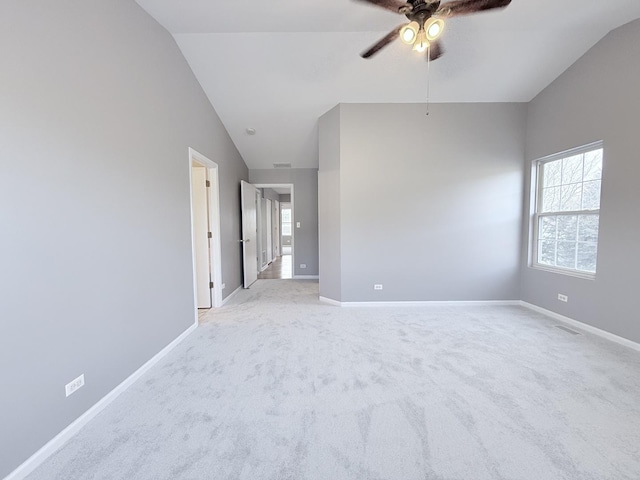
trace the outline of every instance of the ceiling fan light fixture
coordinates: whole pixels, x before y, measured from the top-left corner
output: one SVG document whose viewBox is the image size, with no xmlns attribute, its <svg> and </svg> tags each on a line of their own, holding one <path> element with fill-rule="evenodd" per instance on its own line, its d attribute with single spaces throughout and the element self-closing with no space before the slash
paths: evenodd
<svg viewBox="0 0 640 480">
<path fill-rule="evenodd" d="M 413 50 L 419 52 L 417 53 L 422 53 L 427 50 L 430 44 L 427 38 L 427 35 L 424 29 L 420 29 L 417 35 L 413 48 Z"/>
<path fill-rule="evenodd" d="M 431 18 L 425 22 L 424 29 L 426 32 L 427 39 L 430 41 L 436 40 L 442 33 L 444 29 L 444 20 L 440 19 Z"/>
<path fill-rule="evenodd" d="M 403 27 L 400 32 L 400 38 L 402 42 L 408 45 L 412 45 L 415 41 L 419 30 L 419 23 L 413 21 Z"/>
</svg>

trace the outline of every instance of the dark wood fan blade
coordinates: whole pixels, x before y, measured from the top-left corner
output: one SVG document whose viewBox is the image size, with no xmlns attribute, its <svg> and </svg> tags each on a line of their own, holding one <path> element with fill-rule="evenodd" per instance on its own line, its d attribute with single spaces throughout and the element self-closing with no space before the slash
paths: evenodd
<svg viewBox="0 0 640 480">
<path fill-rule="evenodd" d="M 455 0 L 441 5 L 434 14 L 434 16 L 449 17 L 469 14 L 481 11 L 499 8 L 503 8 L 507 6 L 511 3 L 511 0 Z"/>
<path fill-rule="evenodd" d="M 356 0 L 358 1 L 367 3 L 398 13 L 404 14 L 413 11 L 413 6 L 412 4 L 402 0 Z"/>
<path fill-rule="evenodd" d="M 431 42 L 429 50 L 429 58 L 432 62 L 433 61 L 441 57 L 445 52 L 441 42 L 438 40 Z M 425 54 L 425 58 L 427 58 L 426 56 Z"/>
<path fill-rule="evenodd" d="M 370 48 L 361 54 L 361 58 L 369 58 L 374 55 L 380 50 L 396 39 L 399 35 L 401 30 L 404 25 L 400 25 L 375 44 Z"/>
</svg>

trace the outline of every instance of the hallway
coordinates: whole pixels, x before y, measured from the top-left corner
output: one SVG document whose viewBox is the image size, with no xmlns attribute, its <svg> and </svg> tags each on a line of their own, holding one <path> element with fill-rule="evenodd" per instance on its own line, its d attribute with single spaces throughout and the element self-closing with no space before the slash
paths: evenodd
<svg viewBox="0 0 640 480">
<path fill-rule="evenodd" d="M 292 255 L 283 255 L 276 258 L 276 260 L 271 263 L 267 269 L 259 273 L 258 279 L 292 279 Z"/>
</svg>

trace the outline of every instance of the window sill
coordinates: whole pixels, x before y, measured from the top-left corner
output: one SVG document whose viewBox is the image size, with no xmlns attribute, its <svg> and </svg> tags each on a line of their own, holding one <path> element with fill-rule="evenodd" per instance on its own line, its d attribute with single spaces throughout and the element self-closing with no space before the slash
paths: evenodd
<svg viewBox="0 0 640 480">
<path fill-rule="evenodd" d="M 555 273 L 587 280 L 595 280 L 596 276 L 596 273 L 585 272 L 557 267 L 539 264 L 533 264 L 528 267 L 530 268 L 540 270 L 552 273 Z"/>
</svg>

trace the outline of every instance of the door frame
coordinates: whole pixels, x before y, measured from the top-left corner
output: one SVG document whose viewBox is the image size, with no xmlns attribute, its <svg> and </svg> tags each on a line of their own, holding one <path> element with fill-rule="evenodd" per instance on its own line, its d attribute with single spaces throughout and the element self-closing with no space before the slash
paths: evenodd
<svg viewBox="0 0 640 480">
<path fill-rule="evenodd" d="M 209 225 L 212 236 L 210 243 L 210 263 L 209 268 L 213 282 L 212 297 L 212 307 L 216 308 L 222 306 L 222 275 L 221 262 L 222 258 L 221 249 L 219 182 L 218 164 L 214 162 L 194 149 L 189 147 L 188 152 L 189 183 L 190 201 L 190 217 L 192 248 L 193 287 L 194 301 L 194 310 L 197 322 L 198 315 L 196 277 L 196 253 L 195 238 L 193 234 L 194 220 L 192 194 L 192 163 L 197 163 L 205 167 L 207 172 L 207 178 L 211 185 L 208 191 L 208 203 Z"/>
</svg>

